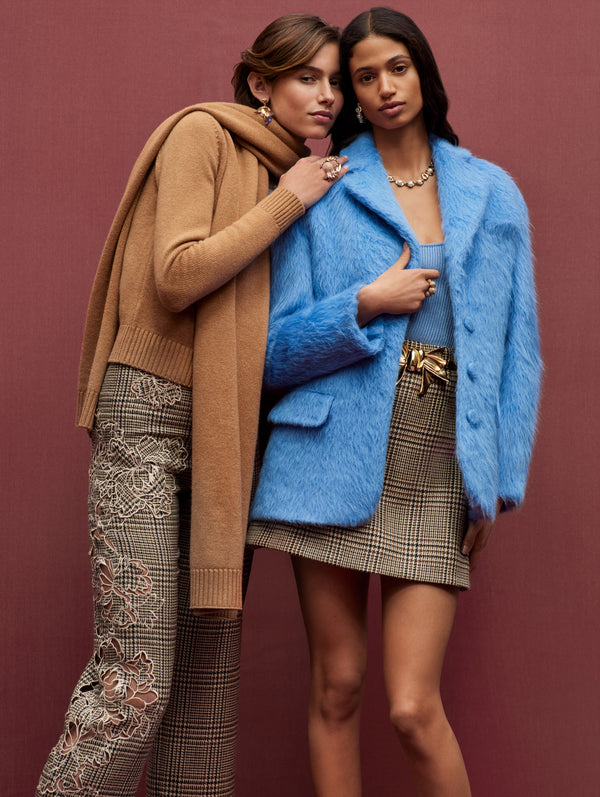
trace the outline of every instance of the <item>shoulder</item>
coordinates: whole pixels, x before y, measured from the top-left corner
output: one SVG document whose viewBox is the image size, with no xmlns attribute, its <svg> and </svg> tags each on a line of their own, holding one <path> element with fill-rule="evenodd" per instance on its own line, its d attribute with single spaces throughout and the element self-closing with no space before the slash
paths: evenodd
<svg viewBox="0 0 600 797">
<path fill-rule="evenodd" d="M 524 199 L 515 181 L 509 173 L 497 164 L 471 155 L 471 161 L 474 167 L 487 177 L 490 182 L 493 200 L 510 208 L 517 206 L 521 209 L 525 208 Z"/>
<path fill-rule="evenodd" d="M 226 149 L 226 135 L 222 127 L 212 115 L 202 110 L 202 106 L 192 106 L 182 110 L 168 118 L 158 130 L 164 129 L 163 139 L 157 157 L 157 165 L 159 173 L 163 162 L 167 160 L 170 164 L 183 163 L 189 163 L 190 159 L 199 160 L 216 168 L 224 156 Z"/>
<path fill-rule="evenodd" d="M 361 134 L 351 142 L 348 146 L 341 150 L 340 155 L 348 157 L 349 172 L 335 183 L 328 191 L 305 215 L 305 223 L 309 228 L 320 219 L 329 218 L 333 215 L 351 216 L 359 212 L 360 205 L 356 201 L 351 187 L 360 184 L 364 190 L 372 184 L 374 171 L 382 169 L 380 157 L 371 133 L 367 132 Z"/>
<path fill-rule="evenodd" d="M 459 180 L 467 190 L 469 184 L 484 189 L 488 199 L 488 220 L 520 223 L 527 222 L 527 208 L 522 195 L 514 180 L 509 173 L 497 164 L 474 155 L 467 149 L 453 145 L 442 139 L 432 137 L 432 147 L 437 169 L 443 170 L 455 180 Z"/>
<path fill-rule="evenodd" d="M 202 106 L 191 106 L 174 115 L 171 119 L 175 119 L 174 123 L 166 141 L 188 141 L 196 143 L 200 142 L 209 146 L 213 142 L 224 138 L 224 129 L 212 114 L 202 109 Z"/>
<path fill-rule="evenodd" d="M 371 132 L 366 132 L 360 134 L 348 145 L 341 150 L 340 155 L 344 155 L 348 157 L 354 167 L 366 168 L 373 163 L 373 159 L 379 160 L 379 154 L 374 142 L 373 136 Z"/>
</svg>

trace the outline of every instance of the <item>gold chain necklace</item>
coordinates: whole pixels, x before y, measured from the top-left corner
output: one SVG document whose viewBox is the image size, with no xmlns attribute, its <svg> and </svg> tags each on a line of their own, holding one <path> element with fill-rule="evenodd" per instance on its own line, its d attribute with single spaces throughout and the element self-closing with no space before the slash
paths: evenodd
<svg viewBox="0 0 600 797">
<path fill-rule="evenodd" d="M 391 174 L 387 174 L 387 178 L 390 183 L 399 187 L 406 187 L 410 189 L 417 187 L 423 186 L 426 181 L 435 174 L 433 159 L 432 158 L 426 170 L 421 173 L 420 177 L 415 180 L 404 181 L 404 180 L 394 178 Z"/>
</svg>

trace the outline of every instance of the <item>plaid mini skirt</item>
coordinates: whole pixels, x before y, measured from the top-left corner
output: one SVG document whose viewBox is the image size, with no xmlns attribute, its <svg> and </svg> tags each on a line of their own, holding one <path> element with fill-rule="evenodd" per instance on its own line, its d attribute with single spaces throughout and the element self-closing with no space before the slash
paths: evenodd
<svg viewBox="0 0 600 797">
<path fill-rule="evenodd" d="M 449 363 L 442 377 L 435 376 L 436 360 L 428 360 L 433 368 L 423 368 L 423 357 L 401 364 L 394 400 L 388 442 L 383 488 L 375 513 L 367 523 L 359 526 L 315 525 L 299 525 L 276 521 L 253 521 L 249 527 L 247 541 L 250 546 L 271 548 L 342 567 L 409 580 L 469 588 L 469 558 L 461 553 L 460 548 L 467 525 L 467 502 L 461 472 L 456 456 L 455 424 L 456 404 L 455 394 L 457 374 L 450 349 L 406 341 L 405 351 L 418 350 L 425 357 L 433 353 Z"/>
</svg>

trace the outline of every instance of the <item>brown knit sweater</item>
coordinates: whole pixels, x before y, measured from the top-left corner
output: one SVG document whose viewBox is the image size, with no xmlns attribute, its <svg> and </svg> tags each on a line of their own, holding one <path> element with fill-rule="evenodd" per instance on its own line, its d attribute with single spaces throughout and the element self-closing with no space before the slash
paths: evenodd
<svg viewBox="0 0 600 797">
<path fill-rule="evenodd" d="M 305 211 L 299 198 L 289 190 L 278 188 L 269 194 L 269 173 L 277 178 L 307 151 L 274 121 L 266 128 L 251 108 L 227 103 L 209 103 L 186 108 L 166 120 L 151 136 L 135 164 L 107 240 L 96 275 L 88 310 L 80 367 L 77 424 L 92 429 L 98 396 L 108 361 L 131 365 L 193 389 L 192 450 L 191 609 L 240 609 L 242 565 L 258 419 L 264 353 L 268 324 L 269 270 L 268 247 L 278 235 Z"/>
</svg>

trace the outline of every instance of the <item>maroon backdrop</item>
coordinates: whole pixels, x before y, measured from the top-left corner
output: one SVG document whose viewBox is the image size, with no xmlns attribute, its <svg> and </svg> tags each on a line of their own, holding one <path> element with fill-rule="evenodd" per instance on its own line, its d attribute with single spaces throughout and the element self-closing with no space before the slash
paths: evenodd
<svg viewBox="0 0 600 797">
<path fill-rule="evenodd" d="M 4 797 L 30 797 L 49 748 L 58 736 L 67 699 L 91 648 L 91 608 L 86 521 L 87 438 L 73 426 L 78 355 L 87 300 L 98 256 L 133 160 L 153 127 L 177 108 L 201 100 L 230 99 L 229 75 L 240 51 L 271 18 L 300 8 L 296 3 L 261 0 L 251 5 L 225 0 L 204 10 L 193 0 L 130 0 L 126 3 L 64 0 L 3 1 L 0 28 L 2 278 L 2 475 L 3 555 L 0 582 L 2 747 L 0 781 Z M 566 0 L 457 0 L 408 0 L 401 7 L 424 28 L 436 54 L 451 101 L 451 120 L 466 147 L 510 170 L 529 203 L 534 231 L 546 371 L 540 426 L 527 503 L 519 513 L 503 518 L 475 577 L 473 591 L 462 598 L 443 683 L 446 702 L 479 797 L 595 797 L 598 793 L 599 687 L 598 594 L 598 417 L 594 409 L 599 387 L 595 338 L 599 331 L 598 245 L 593 238 L 599 198 L 597 0 L 581 0 L 575 14 Z M 256 557 L 245 622 L 238 797 L 303 797 L 311 792 L 304 736 L 308 658 L 289 565 L 285 557 L 266 552 Z M 364 713 L 365 794 L 387 797 L 412 794 L 388 720 L 380 673 L 377 588 L 374 584 L 369 685 Z M 367 6 L 355 1 L 328 5 L 329 21 L 342 25 Z"/>
</svg>

